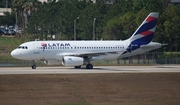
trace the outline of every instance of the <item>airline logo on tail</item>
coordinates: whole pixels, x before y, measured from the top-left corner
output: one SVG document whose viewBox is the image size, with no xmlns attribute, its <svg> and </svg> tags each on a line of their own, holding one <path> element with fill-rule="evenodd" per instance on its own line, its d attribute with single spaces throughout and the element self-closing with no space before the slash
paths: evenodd
<svg viewBox="0 0 180 105">
<path fill-rule="evenodd" d="M 155 12 L 151 12 L 153 13 L 150 13 L 139 27 L 134 33 L 131 37 L 130 39 L 129 37 L 130 43 L 128 47 L 127 51 L 130 52 L 137 49 L 138 48 L 142 45 L 145 45 L 151 42 L 154 36 L 155 28 L 156 30 L 157 19 L 159 15 L 159 13 Z"/>
</svg>

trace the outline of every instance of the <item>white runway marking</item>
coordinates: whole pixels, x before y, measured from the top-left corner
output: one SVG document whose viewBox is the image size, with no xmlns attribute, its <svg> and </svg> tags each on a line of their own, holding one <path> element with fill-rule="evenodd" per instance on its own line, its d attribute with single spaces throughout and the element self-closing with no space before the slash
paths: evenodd
<svg viewBox="0 0 180 105">
<path fill-rule="evenodd" d="M 0 75 L 5 74 L 79 74 L 96 73 L 161 73 L 176 72 L 180 72 L 180 66 L 178 65 L 160 65 L 156 66 L 95 66 L 94 69 L 87 69 L 83 68 L 79 69 L 75 69 L 72 67 L 61 67 L 63 66 L 57 67 L 38 67 L 35 69 L 31 69 L 31 67 L 12 67 L 0 68 Z"/>
</svg>

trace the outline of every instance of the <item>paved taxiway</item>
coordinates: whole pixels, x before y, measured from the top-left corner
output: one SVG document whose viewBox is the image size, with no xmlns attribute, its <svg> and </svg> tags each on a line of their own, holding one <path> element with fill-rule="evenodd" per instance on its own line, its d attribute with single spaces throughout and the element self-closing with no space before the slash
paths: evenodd
<svg viewBox="0 0 180 105">
<path fill-rule="evenodd" d="M 180 66 L 178 65 L 159 65 L 157 66 L 95 66 L 94 69 L 87 69 L 83 68 L 79 69 L 75 69 L 72 67 L 37 67 L 37 69 L 32 69 L 29 67 L 10 67 L 0 68 L 0 75 L 5 74 L 74 74 L 91 73 L 160 73 L 176 72 L 180 72 Z"/>
</svg>

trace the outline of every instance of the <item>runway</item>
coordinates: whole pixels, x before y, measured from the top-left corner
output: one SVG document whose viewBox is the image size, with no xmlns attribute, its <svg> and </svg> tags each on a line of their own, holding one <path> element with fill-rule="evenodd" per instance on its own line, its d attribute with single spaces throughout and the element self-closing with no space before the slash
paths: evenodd
<svg viewBox="0 0 180 105">
<path fill-rule="evenodd" d="M 83 68 L 79 69 L 75 69 L 72 67 L 61 67 L 63 66 L 57 67 L 38 67 L 35 69 L 31 69 L 31 67 L 6 67 L 0 68 L 0 75 L 7 74 L 79 74 L 96 73 L 166 73 L 175 72 L 179 73 L 180 71 L 180 66 L 178 65 L 159 65 L 157 66 L 95 66 L 94 69 L 87 69 Z"/>
</svg>

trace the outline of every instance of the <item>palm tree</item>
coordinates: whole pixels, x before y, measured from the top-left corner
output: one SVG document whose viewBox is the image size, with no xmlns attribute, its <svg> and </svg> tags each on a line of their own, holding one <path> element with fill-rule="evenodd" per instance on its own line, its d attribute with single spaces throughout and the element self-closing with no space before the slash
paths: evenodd
<svg viewBox="0 0 180 105">
<path fill-rule="evenodd" d="M 28 14 L 30 16 L 37 10 L 41 3 L 42 2 L 40 2 L 37 0 L 27 0 L 23 6 L 22 6 L 24 10 L 25 14 L 25 28 L 27 28 L 28 18 Z"/>
<path fill-rule="evenodd" d="M 38 8 L 41 4 L 42 3 L 37 0 L 27 0 L 23 6 L 24 11 L 29 12 L 29 15 L 32 15 Z"/>
<path fill-rule="evenodd" d="M 23 28 L 24 25 L 22 24 L 24 24 L 23 19 L 24 21 L 23 14 L 23 5 L 25 2 L 25 0 L 13 0 L 12 3 L 12 11 L 16 13 L 17 15 L 18 20 L 16 21 L 18 21 L 17 24 L 19 26 Z"/>
<path fill-rule="evenodd" d="M 17 13 L 18 19 L 19 19 L 18 22 L 18 26 L 23 27 L 21 28 L 26 28 L 26 26 L 28 22 L 28 18 L 27 17 L 29 13 L 30 17 L 38 8 L 40 5 L 42 3 L 37 0 L 13 0 L 12 5 L 12 10 Z"/>
</svg>

